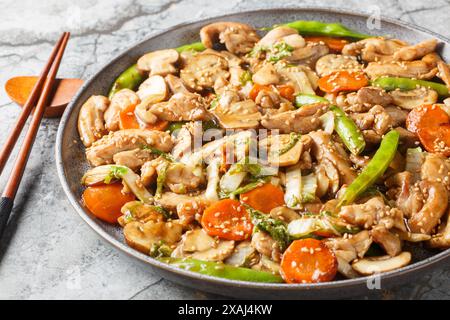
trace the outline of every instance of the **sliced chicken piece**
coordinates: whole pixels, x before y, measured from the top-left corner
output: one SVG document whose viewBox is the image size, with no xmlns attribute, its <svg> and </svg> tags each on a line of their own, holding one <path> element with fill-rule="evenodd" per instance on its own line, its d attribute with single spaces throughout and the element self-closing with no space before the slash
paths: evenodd
<svg viewBox="0 0 450 320">
<path fill-rule="evenodd" d="M 166 171 L 164 184 L 173 192 L 183 194 L 194 191 L 201 185 L 205 183 L 205 178 L 202 172 L 197 168 L 193 168 L 181 163 L 170 163 Z"/>
<path fill-rule="evenodd" d="M 281 106 L 281 102 L 285 101 L 278 92 L 265 90 L 260 90 L 258 94 L 255 99 L 255 103 L 262 108 L 267 109 L 279 109 Z M 273 112 L 275 111 L 271 110 L 269 111 Z"/>
<path fill-rule="evenodd" d="M 374 79 L 383 76 L 404 77 L 408 78 L 423 79 L 431 79 L 436 75 L 438 71 L 436 67 L 436 61 L 433 54 L 429 54 L 422 58 L 422 60 L 406 61 L 397 61 L 375 62 L 370 62 L 364 71 L 372 79 Z"/>
<path fill-rule="evenodd" d="M 159 199 L 155 199 L 156 203 L 166 209 L 170 211 L 176 211 L 177 206 L 184 203 L 197 203 L 198 206 L 205 206 L 209 205 L 209 201 L 204 197 L 204 194 L 194 195 L 178 194 L 171 192 L 164 192 Z"/>
<path fill-rule="evenodd" d="M 363 65 L 359 63 L 355 56 L 335 54 L 328 54 L 323 56 L 317 60 L 315 68 L 317 74 L 321 77 L 336 71 L 348 70 L 353 71 L 362 71 Z"/>
<path fill-rule="evenodd" d="M 92 166 L 98 166 L 104 164 L 108 164 L 113 162 L 113 156 L 118 153 L 129 150 L 134 150 L 138 148 L 143 149 L 151 147 L 164 152 L 169 152 L 173 145 L 172 139 L 168 133 L 160 131 L 135 129 L 128 129 L 112 132 L 108 135 L 104 136 L 99 140 L 93 143 L 93 145 L 86 150 L 86 158 Z"/>
<path fill-rule="evenodd" d="M 445 249 L 450 247 L 450 208 L 447 213 L 447 217 L 446 222 L 445 222 L 440 225 L 438 229 L 438 233 L 434 236 L 428 241 L 428 245 L 432 248 L 440 248 Z"/>
<path fill-rule="evenodd" d="M 169 87 L 172 94 L 181 93 L 188 93 L 189 91 L 186 87 L 183 81 L 178 77 L 171 74 L 169 74 L 164 78 L 166 82 Z"/>
<path fill-rule="evenodd" d="M 265 63 L 253 76 L 252 78 L 253 82 L 261 85 L 265 85 L 278 84 L 280 80 L 280 77 L 272 63 Z"/>
<path fill-rule="evenodd" d="M 228 105 L 224 105 L 219 101 L 218 105 L 213 109 L 211 111 L 216 117 L 222 127 L 228 129 L 250 129 L 255 128 L 259 126 L 259 121 L 261 118 L 261 114 L 258 109 L 254 101 L 250 99 L 242 101 L 234 102 Z"/>
<path fill-rule="evenodd" d="M 83 143 L 85 147 L 90 147 L 92 143 L 101 138 L 106 132 L 104 118 L 104 113 L 108 107 L 109 103 L 108 97 L 100 96 L 91 96 L 82 106 L 79 113 L 78 120 L 78 130 L 80 138 Z"/>
<path fill-rule="evenodd" d="M 387 39 L 379 37 L 380 38 L 370 38 L 351 43 L 345 45 L 342 51 L 343 55 L 350 55 L 355 56 L 360 55 L 362 59 L 367 62 L 383 62 L 392 60 L 392 56 L 395 52 L 404 47 L 408 46 L 407 43 L 397 39 Z"/>
<path fill-rule="evenodd" d="M 246 24 L 235 22 L 217 22 L 204 26 L 200 31 L 201 42 L 208 48 L 212 48 L 214 44 L 218 40 L 225 45 L 228 51 L 234 54 L 245 54 L 251 51 L 257 41 L 258 43 L 259 37 L 254 28 Z"/>
<path fill-rule="evenodd" d="M 367 113 L 356 113 L 349 115 L 353 119 L 358 127 L 363 130 L 373 129 L 378 135 L 382 135 L 386 132 L 393 126 L 394 122 L 392 118 L 388 112 L 382 107 L 377 105 L 370 109 Z"/>
<path fill-rule="evenodd" d="M 438 99 L 438 95 L 436 91 L 423 87 L 405 91 L 399 90 L 392 91 L 388 94 L 392 97 L 393 104 L 400 107 L 404 109 L 411 110 L 421 105 L 426 104 L 432 104 L 436 103 Z"/>
<path fill-rule="evenodd" d="M 157 119 L 169 121 L 190 121 L 207 120 L 209 117 L 205 107 L 205 101 L 199 94 L 193 93 L 176 93 L 166 102 L 162 102 L 151 105 L 149 109 L 149 112 L 155 115 Z"/>
<path fill-rule="evenodd" d="M 328 110 L 328 104 L 318 103 L 316 104 L 307 105 L 297 110 L 284 112 L 272 115 L 265 115 L 261 121 L 262 126 L 268 129 L 279 129 L 281 133 L 287 133 L 294 132 L 304 134 L 319 129 L 321 126 L 320 116 Z"/>
<path fill-rule="evenodd" d="M 335 144 L 331 139 L 331 136 L 322 131 L 310 132 L 309 136 L 311 137 L 313 142 L 311 151 L 314 157 L 327 168 L 326 171 L 334 167 L 338 170 L 339 178 L 340 182 L 344 184 L 350 184 L 356 177 L 356 173 L 352 167 L 351 163 L 346 154 L 339 152 Z"/>
<path fill-rule="evenodd" d="M 356 204 L 344 206 L 340 208 L 339 216 L 349 223 L 354 225 L 361 226 L 367 229 L 374 225 L 379 224 L 381 220 L 385 218 L 394 217 L 397 213 L 397 212 L 384 204 L 383 198 L 379 197 L 373 197 L 366 202 L 362 204 Z M 394 221 L 389 221 L 390 227 L 394 227 L 393 226 Z"/>
<path fill-rule="evenodd" d="M 105 127 L 110 131 L 115 131 L 119 130 L 119 116 L 121 111 L 131 106 L 135 106 L 139 104 L 140 100 L 137 94 L 133 91 L 129 89 L 123 89 L 112 95 L 111 102 L 104 114 L 105 123 Z"/>
<path fill-rule="evenodd" d="M 413 148 L 417 147 L 420 143 L 419 139 L 418 139 L 417 135 L 402 127 L 398 127 L 394 129 L 400 134 L 400 140 L 399 145 L 404 148 Z"/>
<path fill-rule="evenodd" d="M 430 234 L 439 223 L 441 218 L 446 211 L 448 204 L 448 193 L 444 186 L 441 183 L 424 180 L 419 183 L 420 190 L 424 195 L 425 203 L 419 212 L 412 214 L 412 215 L 408 222 L 410 229 L 413 233 L 419 233 Z"/>
<path fill-rule="evenodd" d="M 177 160 L 181 159 L 184 155 L 188 155 L 192 152 L 193 138 L 189 129 L 185 126 L 184 126 L 177 132 L 176 137 L 174 142 L 174 146 L 171 152 L 172 156 Z"/>
<path fill-rule="evenodd" d="M 394 257 L 401 253 L 402 249 L 401 245 L 401 241 L 397 235 L 391 232 L 383 226 L 376 226 L 370 231 L 373 241 L 381 245 L 388 255 Z"/>
<path fill-rule="evenodd" d="M 185 63 L 184 67 L 180 72 L 180 76 L 181 78 L 188 88 L 197 91 L 201 91 L 204 89 L 213 87 L 217 79 L 221 78 L 225 79 L 229 79 L 228 64 L 226 59 L 219 55 L 208 53 L 199 53 L 189 58 Z"/>
<path fill-rule="evenodd" d="M 357 258 L 362 258 L 370 247 L 372 243 L 372 238 L 369 231 L 365 230 L 355 234 L 351 237 L 345 238 L 328 238 L 324 243 L 338 255 L 339 254 L 346 262 L 350 262 Z"/>
<path fill-rule="evenodd" d="M 264 232 L 260 231 L 253 234 L 252 236 L 251 243 L 252 247 L 261 254 L 270 258 L 275 262 L 281 262 L 281 254 L 280 250 L 279 245 L 270 235 Z"/>
<path fill-rule="evenodd" d="M 229 257 L 233 253 L 235 246 L 235 242 L 230 240 L 222 240 L 209 236 L 201 227 L 196 229 L 185 232 L 180 243 L 173 253 L 171 257 L 180 258 L 185 258 L 187 257 L 200 260 L 209 261 L 222 261 Z"/>
<path fill-rule="evenodd" d="M 113 162 L 116 164 L 125 166 L 129 168 L 134 171 L 138 170 L 144 163 L 153 159 L 157 157 L 151 150 L 137 148 L 135 149 L 119 152 L 113 155 Z"/>
<path fill-rule="evenodd" d="M 408 115 L 408 111 L 402 109 L 398 107 L 390 106 L 384 108 L 384 111 L 390 116 L 391 122 L 388 124 L 392 127 L 405 126 L 406 119 Z"/>
<path fill-rule="evenodd" d="M 399 173 L 392 176 L 385 181 L 385 184 L 389 189 L 387 193 L 388 196 L 396 201 L 396 206 L 404 213 L 406 217 L 410 217 L 420 211 L 423 205 L 423 196 L 419 188 L 413 187 L 412 178 L 411 172 L 406 171 Z"/>
<path fill-rule="evenodd" d="M 166 49 L 162 50 L 159 50 L 148 53 L 138 59 L 137 66 L 139 70 L 145 71 L 149 71 L 151 75 L 158 75 L 165 76 L 169 74 L 174 74 L 178 71 L 175 65 L 179 58 L 179 53 L 174 49 Z"/>
<path fill-rule="evenodd" d="M 428 54 L 434 52 L 438 43 L 437 39 L 429 39 L 414 45 L 403 47 L 394 52 L 393 57 L 394 60 L 409 61 L 415 60 L 419 59 Z"/>
<path fill-rule="evenodd" d="M 443 61 L 438 61 L 437 66 L 439 71 L 437 75 L 440 79 L 441 78 L 446 85 L 449 90 L 450 90 L 450 66 Z"/>
<path fill-rule="evenodd" d="M 140 201 L 132 201 L 125 204 L 121 209 L 122 216 L 117 219 L 119 223 L 123 228 L 127 224 L 136 221 L 144 223 L 150 221 L 157 222 L 161 222 L 165 220 L 163 214 L 156 209 L 155 206 L 144 203 Z"/>
<path fill-rule="evenodd" d="M 424 161 L 422 165 L 420 175 L 422 180 L 425 180 L 433 182 L 440 183 L 445 186 L 446 189 L 450 191 L 450 160 L 442 155 L 437 154 L 433 153 L 426 153 Z"/>
<path fill-rule="evenodd" d="M 129 246 L 145 254 L 149 254 L 152 246 L 161 242 L 162 242 L 168 245 L 172 245 L 176 243 L 181 239 L 182 231 L 182 225 L 175 221 L 165 222 L 160 221 L 160 222 L 149 221 L 145 223 L 135 221 L 125 225 L 123 230 L 125 239 Z"/>
</svg>

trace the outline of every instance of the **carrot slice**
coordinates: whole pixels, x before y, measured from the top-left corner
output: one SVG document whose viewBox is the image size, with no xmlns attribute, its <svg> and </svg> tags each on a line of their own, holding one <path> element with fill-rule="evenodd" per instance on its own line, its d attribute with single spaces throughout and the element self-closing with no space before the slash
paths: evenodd
<svg viewBox="0 0 450 320">
<path fill-rule="evenodd" d="M 283 255 L 280 267 L 280 272 L 284 280 L 288 283 L 310 283 L 330 281 L 336 276 L 338 264 L 336 256 L 322 241 L 311 238 L 293 241 Z"/>
<path fill-rule="evenodd" d="M 267 183 L 263 185 L 245 193 L 241 194 L 240 198 L 242 202 L 247 204 L 251 207 L 255 209 L 265 213 L 269 213 L 274 208 L 282 206 L 285 204 L 284 199 L 284 194 L 281 188 L 277 187 L 270 183 Z"/>
<path fill-rule="evenodd" d="M 320 89 L 325 92 L 330 93 L 334 93 L 344 91 L 355 91 L 363 87 L 368 85 L 368 80 L 363 72 L 348 71 L 342 70 L 344 71 L 336 71 L 329 74 L 319 79 L 318 84 Z"/>
<path fill-rule="evenodd" d="M 292 86 L 288 85 L 278 85 L 277 88 L 281 96 L 288 100 L 292 102 L 294 100 L 295 96 L 294 97 L 295 90 Z"/>
<path fill-rule="evenodd" d="M 135 200 L 134 194 L 130 193 L 122 194 L 123 185 L 120 183 L 114 183 L 112 184 L 107 184 L 88 187 L 83 193 L 82 199 L 88 209 L 98 218 L 106 222 L 113 224 L 117 223 L 117 219 L 122 215 L 121 210 L 122 206 L 126 203 Z"/>
<path fill-rule="evenodd" d="M 205 210 L 202 217 L 201 223 L 205 231 L 212 236 L 217 236 L 224 239 L 237 241 L 244 240 L 251 236 L 253 230 L 253 226 L 251 219 L 244 206 L 239 201 L 231 199 L 224 199 L 213 204 L 207 208 Z"/>
<path fill-rule="evenodd" d="M 406 126 L 409 131 L 416 133 L 419 128 L 423 128 L 439 126 L 443 124 L 448 124 L 450 121 L 448 114 L 437 105 L 423 105 L 413 109 L 408 115 L 406 122 Z"/>
<path fill-rule="evenodd" d="M 249 93 L 249 97 L 250 99 L 255 100 L 258 95 L 260 91 L 271 91 L 271 90 L 270 86 L 262 85 L 258 85 L 260 84 L 255 83 Z"/>
<path fill-rule="evenodd" d="M 319 43 L 323 43 L 329 47 L 332 51 L 337 52 L 341 52 L 344 46 L 349 43 L 349 41 L 345 39 L 323 36 L 308 36 L 303 38 L 308 42 Z"/>
<path fill-rule="evenodd" d="M 119 115 L 119 125 L 120 129 L 139 129 L 140 127 L 139 123 L 138 122 L 134 113 L 136 105 L 129 105 L 129 106 L 122 110 Z"/>
<path fill-rule="evenodd" d="M 153 124 L 140 124 L 134 112 L 135 112 L 136 105 L 131 105 L 126 108 L 120 112 L 119 117 L 119 125 L 120 129 L 137 129 L 142 128 L 146 129 L 153 130 L 163 131 L 167 129 L 169 125 L 169 122 L 164 120 L 159 120 Z"/>
<path fill-rule="evenodd" d="M 443 125 L 438 126 L 423 128 L 419 128 L 417 132 L 420 141 L 424 147 L 428 152 L 437 153 L 441 154 L 447 157 L 450 157 L 450 123 L 442 124 Z"/>
</svg>

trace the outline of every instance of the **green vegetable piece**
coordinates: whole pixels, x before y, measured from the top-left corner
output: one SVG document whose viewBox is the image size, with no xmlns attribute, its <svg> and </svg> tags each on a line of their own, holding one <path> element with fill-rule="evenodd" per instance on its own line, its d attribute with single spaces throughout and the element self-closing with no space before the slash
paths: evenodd
<svg viewBox="0 0 450 320">
<path fill-rule="evenodd" d="M 339 23 L 325 23 L 318 21 L 309 21 L 299 20 L 283 24 L 282 25 L 296 29 L 301 35 L 316 35 L 334 37 L 345 37 L 357 39 L 364 39 L 369 38 L 373 36 L 356 32 L 350 29 Z"/>
<path fill-rule="evenodd" d="M 173 162 L 175 161 L 173 157 L 170 154 L 155 148 L 150 146 L 143 146 L 142 149 L 149 150 L 154 154 L 160 156 L 161 156 L 165 159 L 171 162 Z"/>
<path fill-rule="evenodd" d="M 105 184 L 109 184 L 114 180 L 119 180 L 128 172 L 128 168 L 124 166 L 114 165 L 112 165 L 110 170 L 107 176 L 105 177 L 104 182 Z"/>
<path fill-rule="evenodd" d="M 302 135 L 294 132 L 291 132 L 290 135 L 290 139 L 288 144 L 278 151 L 279 155 L 283 155 L 294 147 L 300 139 Z"/>
<path fill-rule="evenodd" d="M 175 48 L 175 49 L 178 53 L 182 53 L 182 52 L 191 50 L 199 52 L 202 51 L 203 51 L 207 48 L 201 43 L 203 42 L 193 42 L 195 43 L 188 44 Z"/>
<path fill-rule="evenodd" d="M 299 108 L 305 105 L 306 105 L 323 102 L 321 103 L 329 103 L 329 101 L 325 98 L 313 94 L 301 93 L 295 97 L 295 106 Z"/>
<path fill-rule="evenodd" d="M 170 133 L 172 133 L 176 131 L 181 129 L 186 122 L 184 121 L 180 121 L 178 122 L 171 122 L 168 129 Z"/>
<path fill-rule="evenodd" d="M 248 192 L 258 187 L 259 187 L 268 182 L 269 178 L 268 180 L 269 177 L 263 177 L 265 178 L 261 178 L 256 181 L 251 182 L 231 192 L 228 196 L 233 195 L 237 195 Z"/>
<path fill-rule="evenodd" d="M 179 258 L 160 258 L 159 260 L 182 269 L 202 274 L 231 280 L 255 282 L 274 283 L 280 283 L 284 282 L 280 276 L 272 274 L 273 273 L 254 270 L 248 268 L 238 267 L 210 261 L 205 261 L 188 258 L 177 259 Z"/>
<path fill-rule="evenodd" d="M 346 115 L 345 112 L 336 106 L 331 106 L 330 109 L 335 115 L 335 129 L 338 134 L 350 152 L 356 155 L 360 154 L 364 150 L 365 146 L 365 142 L 364 137 L 362 133 L 353 120 Z"/>
<path fill-rule="evenodd" d="M 213 120 L 202 121 L 202 128 L 203 132 L 204 132 L 211 129 L 221 129 L 219 125 Z"/>
<path fill-rule="evenodd" d="M 247 82 L 252 82 L 252 75 L 250 71 L 246 70 L 240 75 L 239 79 L 242 86 L 245 86 Z"/>
<path fill-rule="evenodd" d="M 443 84 L 438 83 L 429 81 L 421 80 L 416 80 L 408 78 L 396 77 L 381 77 L 372 81 L 371 83 L 373 86 L 377 86 L 387 91 L 392 91 L 396 89 L 405 90 L 412 90 L 418 87 L 425 87 L 436 91 L 440 97 L 445 97 L 450 96 L 450 93 L 447 87 Z"/>
<path fill-rule="evenodd" d="M 165 242 L 161 240 L 161 241 L 154 243 L 151 248 L 149 254 L 152 257 L 157 258 L 166 257 L 170 257 L 171 254 L 173 250 Z"/>
<path fill-rule="evenodd" d="M 114 82 L 110 90 L 108 95 L 110 100 L 114 94 L 119 91 L 123 89 L 127 89 L 136 90 L 141 83 L 146 79 L 146 75 L 145 75 L 139 71 L 136 64 L 134 64 L 123 72 Z"/>
<path fill-rule="evenodd" d="M 159 170 L 157 178 L 157 185 L 155 194 L 155 198 L 160 198 L 162 194 L 163 189 L 166 178 L 166 175 L 169 164 L 166 162 L 164 166 Z"/>
<path fill-rule="evenodd" d="M 271 62 L 276 62 L 282 59 L 291 55 L 291 54 L 294 50 L 294 48 L 283 41 L 280 41 L 272 46 L 267 56 L 267 60 Z"/>
<path fill-rule="evenodd" d="M 396 130 L 392 130 L 386 134 L 382 140 L 379 148 L 368 164 L 354 181 L 349 186 L 339 200 L 338 207 L 350 204 L 362 193 L 375 183 L 377 180 L 386 170 L 395 156 L 397 150 L 399 139 L 399 134 Z"/>
<path fill-rule="evenodd" d="M 287 225 L 282 221 L 271 217 L 251 207 L 246 204 L 244 204 L 252 219 L 252 223 L 254 224 L 254 229 L 255 231 L 259 230 L 267 233 L 277 242 L 279 246 L 281 251 L 284 251 L 288 247 L 290 240 L 289 234 L 287 229 Z"/>
</svg>

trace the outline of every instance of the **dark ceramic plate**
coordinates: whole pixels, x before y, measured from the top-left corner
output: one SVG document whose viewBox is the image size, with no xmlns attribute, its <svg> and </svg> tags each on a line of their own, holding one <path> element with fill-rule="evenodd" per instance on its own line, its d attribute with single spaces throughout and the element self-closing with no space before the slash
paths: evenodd
<svg viewBox="0 0 450 320">
<path fill-rule="evenodd" d="M 56 160 L 58 172 L 65 193 L 78 214 L 105 240 L 121 251 L 152 267 L 165 278 L 193 288 L 228 296 L 250 298 L 340 298 L 368 293 L 368 280 L 376 284 L 378 280 L 363 278 L 336 281 L 327 283 L 290 285 L 284 284 L 268 284 L 234 281 L 206 276 L 183 270 L 161 263 L 133 249 L 126 245 L 120 228 L 111 226 L 96 219 L 89 213 L 80 200 L 82 189 L 80 179 L 88 167 L 84 154 L 84 149 L 77 132 L 77 119 L 79 110 L 84 101 L 93 94 L 107 94 L 112 81 L 124 70 L 142 55 L 152 50 L 175 47 L 198 40 L 200 28 L 209 23 L 222 20 L 244 22 L 256 27 L 270 26 L 274 24 L 296 20 L 317 20 L 325 22 L 340 22 L 354 30 L 364 33 L 388 35 L 414 43 L 434 36 L 443 43 L 439 49 L 443 57 L 448 61 L 450 60 L 450 41 L 442 36 L 418 27 L 383 18 L 381 22 L 381 30 L 369 30 L 366 22 L 368 17 L 362 14 L 321 8 L 285 8 L 235 13 L 196 22 L 182 24 L 151 36 L 120 54 L 86 82 L 67 108 L 61 120 L 56 143 Z M 450 260 L 450 250 L 439 252 L 427 250 L 419 246 L 411 247 L 414 262 L 404 268 L 383 274 L 379 279 L 383 289 L 409 281 L 415 281 L 419 273 L 444 264 Z"/>
</svg>

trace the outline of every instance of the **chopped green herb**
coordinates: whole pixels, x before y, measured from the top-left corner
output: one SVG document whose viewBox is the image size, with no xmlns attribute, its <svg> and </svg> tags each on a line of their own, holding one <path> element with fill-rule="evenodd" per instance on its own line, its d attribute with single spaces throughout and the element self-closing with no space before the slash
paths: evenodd
<svg viewBox="0 0 450 320">
<path fill-rule="evenodd" d="M 294 50 L 294 48 L 283 41 L 280 41 L 273 45 L 271 49 L 268 54 L 266 59 L 271 62 L 276 62 L 282 59 L 291 55 L 291 54 Z"/>
<path fill-rule="evenodd" d="M 246 70 L 245 70 L 241 75 L 239 79 L 242 86 L 245 86 L 247 82 L 252 82 L 252 75 L 250 71 Z"/>
</svg>

